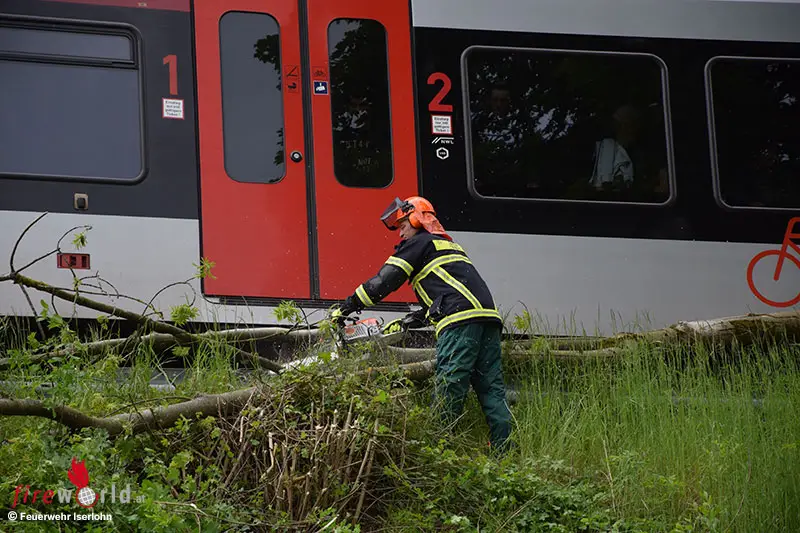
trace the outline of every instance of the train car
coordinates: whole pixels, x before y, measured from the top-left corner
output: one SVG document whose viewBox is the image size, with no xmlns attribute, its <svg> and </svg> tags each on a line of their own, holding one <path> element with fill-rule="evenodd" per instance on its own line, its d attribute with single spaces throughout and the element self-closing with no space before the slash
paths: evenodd
<svg viewBox="0 0 800 533">
<path fill-rule="evenodd" d="M 68 233 L 60 250 L 24 273 L 57 286 L 72 287 L 73 275 L 111 282 L 102 289 L 149 301 L 165 311 L 197 295 L 198 322 L 276 324 L 275 305 L 290 299 L 313 315 L 348 296 L 386 261 L 399 237 L 382 226 L 378 217 L 394 198 L 420 194 L 431 200 L 444 227 L 465 249 L 491 288 L 502 315 L 531 311 L 551 333 L 620 331 L 659 326 L 681 320 L 790 309 L 800 298 L 800 197 L 800 3 L 726 0 L 496 0 L 492 2 L 453 0 L 1 0 L 0 19 L 0 257 L 5 264 L 23 230 L 42 213 L 49 213 L 27 233 L 14 253 L 17 268 L 50 251 L 69 228 L 89 225 L 86 247 L 75 249 Z M 34 312 L 18 286 L 0 282 L 0 315 L 32 316 Z M 407 285 L 364 314 L 400 317 L 417 302 Z M 55 306 L 62 313 L 90 319 L 97 313 L 61 302 Z M 94 295 L 98 299 L 141 312 L 141 301 Z M 192 277 L 202 258 L 213 263 L 212 278 Z M 29 290 L 36 312 L 44 295 Z"/>
</svg>

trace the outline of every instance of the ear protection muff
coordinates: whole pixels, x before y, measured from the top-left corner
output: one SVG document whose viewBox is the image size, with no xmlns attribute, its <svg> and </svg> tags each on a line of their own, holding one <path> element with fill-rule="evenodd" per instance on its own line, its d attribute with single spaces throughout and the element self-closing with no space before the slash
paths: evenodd
<svg viewBox="0 0 800 533">
<path fill-rule="evenodd" d="M 419 219 L 414 205 L 411 202 L 405 201 L 400 208 L 405 216 L 400 219 L 407 217 L 413 228 L 420 229 L 423 227 L 422 223 Z"/>
<path fill-rule="evenodd" d="M 408 218 L 410 223 L 413 227 L 420 230 L 423 226 L 422 222 L 419 219 L 416 211 L 413 205 L 411 205 L 411 211 Z"/>
<path fill-rule="evenodd" d="M 421 229 L 425 227 L 421 218 L 423 213 L 429 212 L 435 216 L 433 208 L 429 201 L 421 197 L 413 196 L 402 202 L 396 198 L 394 206 L 399 204 L 398 209 L 403 216 L 398 217 L 397 222 L 407 217 L 412 227 L 416 229 Z M 392 206 L 386 209 L 388 213 L 392 208 Z M 388 216 L 384 216 L 383 218 L 388 218 Z"/>
</svg>

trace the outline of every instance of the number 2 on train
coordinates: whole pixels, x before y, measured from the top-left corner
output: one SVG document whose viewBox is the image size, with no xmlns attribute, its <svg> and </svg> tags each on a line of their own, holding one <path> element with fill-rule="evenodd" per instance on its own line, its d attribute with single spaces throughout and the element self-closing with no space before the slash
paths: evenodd
<svg viewBox="0 0 800 533">
<path fill-rule="evenodd" d="M 434 112 L 453 112 L 453 106 L 449 104 L 442 104 L 441 102 L 450 91 L 452 84 L 450 78 L 445 74 L 441 72 L 434 72 L 428 77 L 427 82 L 428 85 L 434 85 L 438 81 L 442 81 L 442 87 L 432 99 L 428 106 L 429 111 Z"/>
</svg>

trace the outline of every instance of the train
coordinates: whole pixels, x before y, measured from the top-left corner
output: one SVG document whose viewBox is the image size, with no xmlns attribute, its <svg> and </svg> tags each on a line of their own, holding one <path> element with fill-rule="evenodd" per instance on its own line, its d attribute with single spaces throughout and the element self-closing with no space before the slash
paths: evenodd
<svg viewBox="0 0 800 533">
<path fill-rule="evenodd" d="M 288 300 L 316 320 L 380 269 L 399 240 L 378 219 L 393 199 L 421 195 L 431 201 L 444 228 L 465 250 L 492 291 L 499 311 L 510 320 L 527 312 L 547 333 L 610 333 L 660 327 L 679 321 L 793 309 L 800 303 L 800 7 L 799 1 L 700 0 L 381 0 L 1 0 L 0 19 L 0 259 L 14 255 L 16 268 L 59 248 L 24 271 L 30 277 L 69 289 L 77 275 L 92 298 L 139 312 L 150 299 L 162 311 L 190 301 L 199 311 L 193 322 L 258 325 L 286 323 L 275 311 Z M 0 316 L 35 317 L 47 295 L 0 282 Z M 393 320 L 419 304 L 409 285 L 361 313 Z M 88 321 L 102 313 L 55 300 L 57 312 Z M 87 227 L 85 247 L 73 244 L 73 236 Z M 195 277 L 199 265 L 212 265 L 210 277 Z"/>
</svg>

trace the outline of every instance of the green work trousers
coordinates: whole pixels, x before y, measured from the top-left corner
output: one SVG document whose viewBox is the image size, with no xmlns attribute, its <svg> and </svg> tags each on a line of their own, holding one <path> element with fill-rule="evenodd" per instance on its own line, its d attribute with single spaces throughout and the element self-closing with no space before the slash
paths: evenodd
<svg viewBox="0 0 800 533">
<path fill-rule="evenodd" d="M 493 449 L 505 451 L 511 428 L 511 414 L 506 402 L 504 382 L 501 363 L 500 324 L 478 322 L 448 328 L 442 332 L 437 341 L 437 365 L 434 395 L 435 402 L 442 411 L 442 418 L 448 424 L 460 415 L 471 384 L 477 395 L 490 431 L 490 442 Z"/>
</svg>

